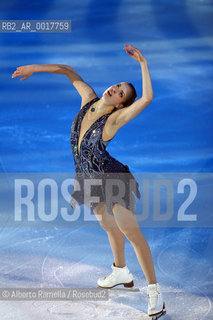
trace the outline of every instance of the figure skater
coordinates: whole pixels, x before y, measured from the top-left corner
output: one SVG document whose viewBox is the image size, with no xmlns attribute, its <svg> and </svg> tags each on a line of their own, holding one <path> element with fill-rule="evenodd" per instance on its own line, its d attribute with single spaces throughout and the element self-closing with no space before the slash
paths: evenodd
<svg viewBox="0 0 213 320">
<path fill-rule="evenodd" d="M 122 82 L 111 86 L 104 92 L 101 98 L 98 97 L 93 89 L 86 83 L 83 80 L 75 70 L 69 66 L 60 64 L 32 65 L 21 66 L 13 73 L 12 78 L 23 76 L 20 80 L 24 80 L 31 76 L 34 72 L 48 72 L 66 75 L 72 83 L 82 98 L 80 110 L 73 121 L 71 131 L 71 137 L 70 141 L 74 159 L 76 172 L 76 178 L 70 204 L 75 209 L 76 204 L 84 204 L 85 200 L 84 195 L 85 195 L 83 183 L 84 178 L 102 177 L 103 184 L 99 190 L 100 203 L 91 203 L 90 207 L 96 216 L 101 226 L 107 233 L 113 254 L 114 261 L 111 267 L 113 272 L 108 276 L 98 279 L 98 286 L 102 288 L 112 288 L 121 284 L 128 288 L 134 286 L 133 277 L 125 263 L 124 249 L 126 236 L 134 248 L 137 258 L 147 280 L 148 308 L 148 315 L 156 319 L 165 313 L 165 307 L 159 285 L 157 282 L 151 254 L 149 246 L 138 225 L 135 210 L 135 198 L 132 192 L 140 199 L 140 194 L 137 183 L 130 171 L 127 165 L 124 165 L 114 158 L 105 150 L 107 145 L 119 129 L 142 112 L 153 100 L 153 92 L 151 80 L 147 62 L 145 58 L 139 50 L 131 45 L 125 45 L 124 49 L 128 55 L 140 63 L 142 74 L 143 92 L 142 97 L 135 101 L 136 97 L 136 91 L 132 84 L 126 82 Z M 130 187 L 123 196 L 116 200 L 111 194 L 107 197 L 108 191 L 105 183 L 110 173 L 124 184 L 127 190 Z M 135 181 L 135 187 L 131 189 L 130 184 L 130 180 Z"/>
</svg>

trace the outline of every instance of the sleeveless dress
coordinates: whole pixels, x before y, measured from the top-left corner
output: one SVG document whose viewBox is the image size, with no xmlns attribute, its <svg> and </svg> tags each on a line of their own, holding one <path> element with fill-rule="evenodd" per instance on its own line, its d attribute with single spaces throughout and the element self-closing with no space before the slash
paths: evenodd
<svg viewBox="0 0 213 320">
<path fill-rule="evenodd" d="M 82 120 L 90 107 L 94 103 L 100 99 L 96 97 L 82 107 L 74 119 L 71 128 L 70 142 L 74 160 L 75 168 L 75 178 L 73 191 L 71 195 L 71 205 L 75 211 L 76 204 L 81 205 L 86 204 L 85 200 L 89 194 L 91 198 L 90 202 L 95 196 L 96 200 L 88 205 L 92 211 L 99 202 L 105 202 L 108 213 L 113 214 L 112 208 L 115 203 L 119 203 L 123 206 L 129 209 L 135 213 L 135 197 L 133 193 L 137 196 L 138 200 L 141 196 L 139 190 L 139 186 L 136 180 L 129 170 L 128 166 L 123 164 L 111 156 L 106 150 L 109 141 L 102 141 L 102 134 L 104 126 L 110 114 L 103 115 L 96 120 L 85 133 L 82 139 L 80 147 L 80 156 L 78 152 L 78 144 Z M 85 184 L 86 182 L 90 184 Z"/>
</svg>

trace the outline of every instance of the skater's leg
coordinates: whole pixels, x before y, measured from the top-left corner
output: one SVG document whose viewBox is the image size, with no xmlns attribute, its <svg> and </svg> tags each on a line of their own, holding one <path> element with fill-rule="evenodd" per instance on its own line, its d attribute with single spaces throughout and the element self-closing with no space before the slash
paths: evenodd
<svg viewBox="0 0 213 320">
<path fill-rule="evenodd" d="M 111 248 L 113 253 L 115 265 L 117 267 L 124 267 L 125 265 L 125 256 L 124 252 L 125 246 L 125 237 L 123 233 L 121 232 L 116 223 L 114 216 L 108 213 L 106 207 L 106 203 L 102 202 L 95 207 L 93 211 L 95 214 L 101 226 L 107 233 Z"/>
<path fill-rule="evenodd" d="M 107 232 L 108 238 L 111 246 L 114 258 L 115 266 L 118 267 L 124 267 L 125 265 L 125 256 L 124 252 L 125 242 L 125 237 L 123 233 L 118 229 L 113 229 L 108 231 Z"/>
<path fill-rule="evenodd" d="M 113 213 L 117 224 L 122 233 L 126 236 L 133 246 L 137 257 L 140 264 L 147 280 L 148 284 L 153 284 L 157 282 L 156 279 L 151 252 L 149 246 L 138 225 L 137 219 L 135 214 L 131 211 L 125 208 L 119 204 L 115 204 L 113 208 Z"/>
</svg>

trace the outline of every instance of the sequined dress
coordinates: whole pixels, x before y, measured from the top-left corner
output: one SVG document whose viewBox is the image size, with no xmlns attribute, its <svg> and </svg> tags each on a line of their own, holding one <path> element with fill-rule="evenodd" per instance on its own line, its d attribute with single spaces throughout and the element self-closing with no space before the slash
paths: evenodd
<svg viewBox="0 0 213 320">
<path fill-rule="evenodd" d="M 104 126 L 110 114 L 103 115 L 97 119 L 85 133 L 82 139 L 80 147 L 80 156 L 78 152 L 78 144 L 81 126 L 82 121 L 87 111 L 93 103 L 100 99 L 96 97 L 82 107 L 74 119 L 71 128 L 70 142 L 74 160 L 76 173 L 74 187 L 71 197 L 71 205 L 75 210 L 76 202 L 80 205 L 85 203 L 85 180 L 95 179 L 99 179 L 98 185 L 91 185 L 91 196 L 99 197 L 100 202 L 105 202 L 109 213 L 113 214 L 112 209 L 114 204 L 118 203 L 131 210 L 135 213 L 135 197 L 133 193 L 140 199 L 139 185 L 131 173 L 127 165 L 124 165 L 109 154 L 106 150 L 109 141 L 102 141 L 102 134 Z M 95 201 L 89 205 L 92 211 L 98 203 Z M 108 179 L 112 179 L 110 183 Z"/>
</svg>

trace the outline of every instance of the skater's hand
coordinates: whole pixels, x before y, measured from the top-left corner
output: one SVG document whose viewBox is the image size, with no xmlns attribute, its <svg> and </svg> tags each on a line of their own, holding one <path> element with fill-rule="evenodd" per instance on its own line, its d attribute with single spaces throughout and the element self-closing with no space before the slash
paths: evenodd
<svg viewBox="0 0 213 320">
<path fill-rule="evenodd" d="M 12 74 L 12 78 L 13 78 L 24 76 L 19 80 L 24 80 L 30 77 L 35 71 L 35 65 L 27 65 L 25 66 L 17 67 L 16 71 Z"/>
<path fill-rule="evenodd" d="M 146 60 L 145 58 L 140 51 L 140 50 L 131 45 L 125 44 L 125 47 L 123 48 L 126 52 L 128 54 L 132 57 L 137 61 L 141 62 L 145 62 Z M 133 53 L 131 52 L 132 50 L 133 52 Z"/>
</svg>

